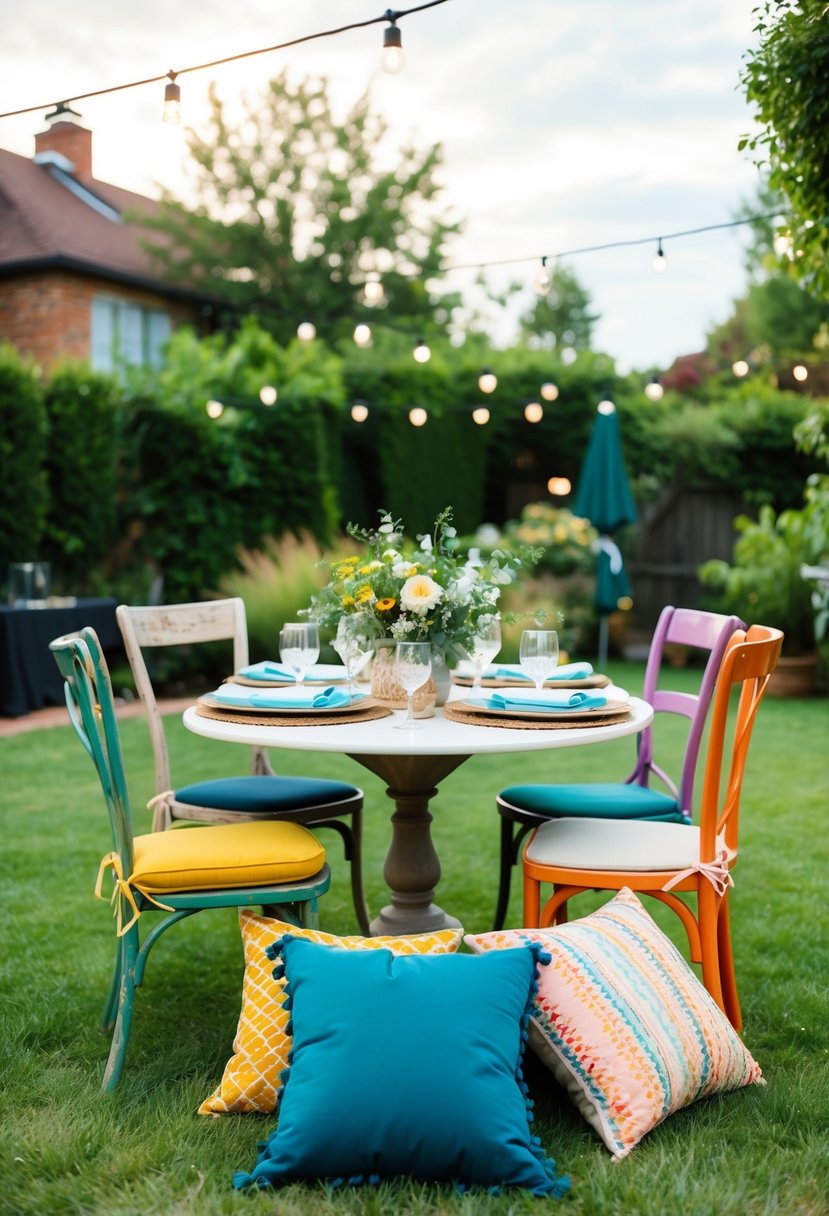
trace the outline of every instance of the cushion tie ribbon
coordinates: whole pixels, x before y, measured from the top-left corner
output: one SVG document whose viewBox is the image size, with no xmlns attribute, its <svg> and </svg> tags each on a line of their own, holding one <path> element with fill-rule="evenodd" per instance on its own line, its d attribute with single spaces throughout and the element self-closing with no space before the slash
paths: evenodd
<svg viewBox="0 0 829 1216">
<path fill-rule="evenodd" d="M 103 857 L 100 864 L 95 889 L 95 896 L 103 900 L 102 887 L 104 871 L 109 868 L 114 872 L 114 887 L 110 902 L 115 908 L 116 927 L 117 936 L 120 937 L 127 933 L 138 920 L 140 913 L 131 884 L 131 879 L 124 879 L 121 859 L 118 853 L 112 852 Z M 172 907 L 165 905 L 146 892 L 141 891 L 141 895 L 161 910 L 174 911 Z M 122 908 L 120 896 L 130 905 L 133 914 L 127 924 L 123 924 Z"/>
<path fill-rule="evenodd" d="M 724 849 L 717 854 L 716 860 L 708 862 L 697 862 L 677 874 L 663 886 L 662 890 L 667 892 L 686 878 L 698 873 L 707 879 L 712 885 L 719 896 L 723 897 L 728 889 L 734 886 L 733 879 L 727 865 L 727 853 Z"/>
<path fill-rule="evenodd" d="M 152 832 L 167 830 L 172 824 L 172 805 L 175 799 L 175 790 L 166 790 L 153 797 L 147 804 L 147 809 L 153 810 Z"/>
</svg>

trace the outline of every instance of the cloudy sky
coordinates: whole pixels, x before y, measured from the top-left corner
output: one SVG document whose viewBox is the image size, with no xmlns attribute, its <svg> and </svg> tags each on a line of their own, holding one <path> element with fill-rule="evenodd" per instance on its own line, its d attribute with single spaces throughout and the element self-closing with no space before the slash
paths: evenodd
<svg viewBox="0 0 829 1216">
<path fill-rule="evenodd" d="M 465 228 L 449 252 L 453 262 L 480 264 L 509 259 L 515 263 L 485 272 L 496 290 L 515 278 L 527 284 L 526 305 L 541 256 L 581 247 L 653 237 L 653 243 L 568 258 L 601 315 L 593 344 L 613 356 L 620 370 L 667 367 L 675 356 L 702 348 L 707 329 L 726 318 L 745 284 L 742 256 L 745 230 L 715 232 L 663 242 L 669 270 L 658 276 L 651 267 L 657 236 L 727 222 L 757 191 L 757 170 L 736 144 L 752 123 L 739 83 L 742 57 L 752 41 L 752 0 L 451 0 L 401 20 L 406 67 L 394 77 L 380 71 L 381 24 L 181 77 L 184 122 L 199 127 L 211 79 L 231 109 L 243 94 L 254 99 L 284 66 L 297 76 L 325 75 L 339 115 L 367 88 L 390 123 L 390 149 L 407 139 L 444 145 L 444 198 Z M 7 15 L 0 59 L 0 112 L 42 105 L 32 114 L 0 119 L 0 146 L 28 156 L 52 102 L 382 15 L 384 6 L 360 0 L 148 0 L 127 7 L 104 0 L 38 0 Z M 182 134 L 159 121 L 163 87 L 157 83 L 74 104 L 93 134 L 94 173 L 100 178 L 151 195 L 157 182 L 186 191 Z M 454 271 L 451 287 L 467 288 L 478 271 Z M 502 341 L 511 334 L 508 314 L 492 317 Z"/>
</svg>

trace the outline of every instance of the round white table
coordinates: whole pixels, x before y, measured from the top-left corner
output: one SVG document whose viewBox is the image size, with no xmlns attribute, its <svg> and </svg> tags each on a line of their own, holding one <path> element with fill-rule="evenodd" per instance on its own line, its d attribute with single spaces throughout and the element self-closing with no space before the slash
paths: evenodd
<svg viewBox="0 0 829 1216">
<path fill-rule="evenodd" d="M 471 756 L 593 745 L 641 732 L 653 719 L 652 707 L 638 698 L 631 698 L 629 717 L 606 725 L 569 726 L 563 729 L 521 729 L 473 725 L 447 720 L 439 708 L 434 717 L 419 720 L 419 729 L 397 729 L 405 714 L 398 710 L 387 718 L 352 724 L 344 717 L 323 726 L 270 726 L 221 721 L 201 716 L 193 705 L 186 710 L 182 719 L 188 731 L 212 739 L 262 747 L 341 753 L 347 755 L 384 780 L 395 808 L 391 816 L 392 838 L 384 867 L 384 878 L 391 891 L 391 901 L 370 924 L 374 935 L 429 932 L 460 924 L 433 901 L 440 874 L 440 864 L 431 836 L 429 803 L 441 781 Z M 453 688 L 451 700 L 464 695 L 464 689 Z"/>
</svg>

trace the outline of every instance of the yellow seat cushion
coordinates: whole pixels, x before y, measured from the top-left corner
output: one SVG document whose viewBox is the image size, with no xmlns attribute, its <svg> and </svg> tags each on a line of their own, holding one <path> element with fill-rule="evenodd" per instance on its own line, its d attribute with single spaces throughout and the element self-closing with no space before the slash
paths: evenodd
<svg viewBox="0 0 829 1216">
<path fill-rule="evenodd" d="M 321 944 L 352 950 L 386 949 L 401 955 L 455 953 L 459 947 L 464 930 L 453 929 L 418 935 L 366 938 L 358 936 L 339 937 L 313 929 L 300 928 L 277 919 L 257 915 L 245 909 L 240 909 L 239 916 L 244 949 L 245 969 L 241 1013 L 233 1045 L 234 1054 L 227 1063 L 219 1087 L 199 1107 L 198 1113 L 217 1115 L 225 1113 L 272 1112 L 282 1087 L 281 1073 L 287 1066 L 292 1039 L 288 1031 L 289 1012 L 283 1008 L 284 978 L 273 979 L 274 964 L 264 951 L 285 933 Z"/>
<path fill-rule="evenodd" d="M 134 859 L 130 885 L 144 892 L 156 893 L 203 890 L 251 885 L 271 885 L 299 881 L 318 873 L 325 861 L 325 850 L 315 836 L 302 825 L 286 822 L 267 821 L 260 823 L 246 823 L 180 829 L 137 836 L 134 841 Z"/>
</svg>

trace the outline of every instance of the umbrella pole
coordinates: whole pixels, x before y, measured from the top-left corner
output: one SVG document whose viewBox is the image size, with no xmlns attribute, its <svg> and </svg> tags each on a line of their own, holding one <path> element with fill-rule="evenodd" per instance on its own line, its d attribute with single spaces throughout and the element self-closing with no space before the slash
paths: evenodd
<svg viewBox="0 0 829 1216">
<path fill-rule="evenodd" d="M 598 663 L 601 672 L 607 664 L 608 650 L 609 619 L 607 615 L 601 614 L 599 618 L 599 630 Z"/>
</svg>

